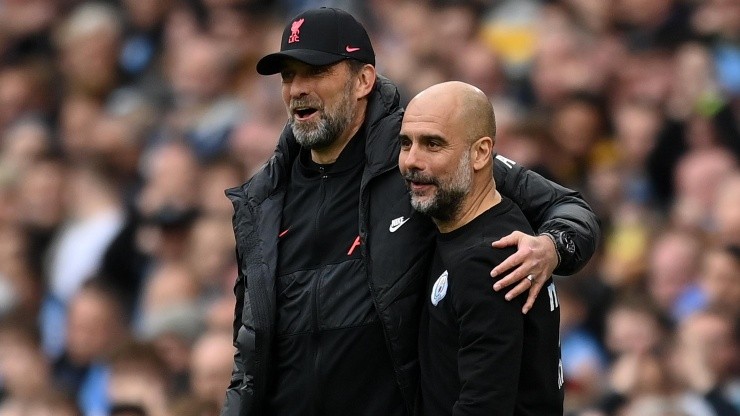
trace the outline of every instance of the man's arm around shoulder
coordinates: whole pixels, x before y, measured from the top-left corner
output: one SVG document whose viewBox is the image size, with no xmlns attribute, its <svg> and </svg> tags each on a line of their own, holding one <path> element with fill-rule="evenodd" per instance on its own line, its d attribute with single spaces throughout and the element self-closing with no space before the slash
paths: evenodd
<svg viewBox="0 0 740 416">
<path fill-rule="evenodd" d="M 564 236 L 564 243 L 555 242 L 560 261 L 553 273 L 561 275 L 570 275 L 583 268 L 595 251 L 601 234 L 599 221 L 595 214 L 579 193 L 555 183 L 503 156 L 497 155 L 494 160 L 494 174 L 497 190 L 514 201 L 521 209 L 537 234 L 549 233 L 557 237 Z"/>
</svg>

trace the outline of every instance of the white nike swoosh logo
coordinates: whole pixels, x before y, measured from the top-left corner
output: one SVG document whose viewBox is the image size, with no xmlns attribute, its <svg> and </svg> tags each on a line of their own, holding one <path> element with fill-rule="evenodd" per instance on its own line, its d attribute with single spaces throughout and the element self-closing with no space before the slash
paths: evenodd
<svg viewBox="0 0 740 416">
<path fill-rule="evenodd" d="M 410 220 L 410 218 L 406 218 L 406 219 L 402 216 L 392 220 L 390 227 L 389 225 L 389 231 L 392 233 L 396 231 L 403 225 L 408 221 Z"/>
</svg>

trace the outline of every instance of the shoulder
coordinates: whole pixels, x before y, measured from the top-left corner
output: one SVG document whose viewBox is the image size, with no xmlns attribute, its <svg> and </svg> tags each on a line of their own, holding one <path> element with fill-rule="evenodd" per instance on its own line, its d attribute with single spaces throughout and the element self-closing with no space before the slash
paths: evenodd
<svg viewBox="0 0 740 416">
<path fill-rule="evenodd" d="M 391 81 L 379 74 L 376 79 L 373 96 L 371 98 L 371 102 L 379 104 L 383 109 L 386 114 L 400 110 L 400 95 L 397 86 Z"/>
<path fill-rule="evenodd" d="M 498 154 L 493 158 L 494 172 L 494 176 L 497 182 L 502 181 L 509 177 L 515 177 L 519 175 L 524 171 L 527 170 L 515 161 L 504 156 L 499 154 Z"/>
<path fill-rule="evenodd" d="M 225 190 L 225 195 L 229 198 L 236 209 L 239 203 L 244 204 L 248 203 L 255 204 L 259 204 L 284 185 L 289 177 L 292 164 L 299 152 L 299 146 L 293 138 L 290 128 L 286 126 L 279 139 L 278 144 L 273 154 L 257 172 L 242 185 Z"/>
<path fill-rule="evenodd" d="M 498 309 L 501 302 L 506 303 L 504 296 L 505 292 L 495 292 L 492 288 L 495 279 L 490 276 L 490 271 L 508 257 L 508 250 L 495 249 L 491 247 L 490 243 L 472 246 L 446 256 L 445 266 L 447 271 L 447 282 L 454 303 L 454 307 L 459 313 L 480 304 L 486 305 L 485 309 Z"/>
<path fill-rule="evenodd" d="M 478 240 L 487 244 L 490 248 L 490 243 L 515 231 L 519 231 L 531 235 L 533 231 L 530 225 L 520 207 L 503 194 L 501 201 L 477 218 L 476 231 L 481 236 Z"/>
<path fill-rule="evenodd" d="M 462 239 L 439 243 L 440 254 L 448 267 L 467 269 L 474 267 L 480 269 L 488 267 L 487 272 L 516 252 L 517 248 L 514 246 L 502 248 L 493 248 L 491 244 L 495 241 L 516 231 L 520 231 L 529 234 L 533 233 L 532 229 L 519 207 L 508 198 L 504 197 L 500 203 L 484 213 L 477 220 L 478 222 L 473 230 Z"/>
<path fill-rule="evenodd" d="M 492 279 L 490 276 L 490 271 L 507 257 L 505 251 L 492 248 L 489 242 L 487 243 L 481 239 L 476 238 L 477 241 L 463 245 L 452 245 L 440 244 L 439 248 L 439 252 L 450 277 L 450 284 L 461 288 L 473 286 L 488 286 L 492 285 Z"/>
<path fill-rule="evenodd" d="M 524 169 L 513 160 L 506 157 L 500 154 L 496 154 L 494 157 L 494 165 L 496 169 L 507 170 L 515 170 L 513 169 L 519 170 Z"/>
<path fill-rule="evenodd" d="M 276 179 L 271 172 L 275 161 L 275 156 L 274 154 L 264 166 L 245 182 L 239 186 L 230 188 L 225 190 L 225 194 L 235 205 L 239 203 L 245 204 L 248 201 L 252 201 L 256 198 L 261 199 L 263 194 L 269 194 L 269 190 Z"/>
<path fill-rule="evenodd" d="M 495 249 L 491 247 L 491 242 L 487 243 L 481 240 L 480 242 L 466 247 L 462 247 L 442 253 L 443 260 L 450 274 L 476 274 L 480 271 L 484 271 L 487 276 L 491 269 L 497 265 L 505 259 L 509 253 L 504 250 Z M 490 280 L 490 274 L 487 278 Z"/>
<path fill-rule="evenodd" d="M 400 124 L 400 119 L 403 114 L 403 110 L 400 104 L 400 95 L 397 86 L 387 79 L 379 75 L 376 79 L 375 85 L 371 93 L 368 98 L 368 104 L 366 117 L 366 121 L 370 130 L 377 124 L 390 120 L 394 122 L 398 119 Z"/>
<path fill-rule="evenodd" d="M 379 75 L 376 80 L 376 84 L 369 98 L 366 114 L 366 152 L 367 162 L 371 172 L 380 172 L 397 165 L 399 145 L 397 138 L 403 115 L 403 110 L 400 104 L 400 97 L 397 87 L 389 80 Z"/>
<path fill-rule="evenodd" d="M 520 231 L 529 234 L 534 232 L 524 213 L 519 206 L 506 196 L 502 195 L 502 200 L 499 204 L 499 208 L 496 213 L 486 225 L 489 232 L 494 236 L 499 238 L 509 234 L 514 231 Z"/>
</svg>

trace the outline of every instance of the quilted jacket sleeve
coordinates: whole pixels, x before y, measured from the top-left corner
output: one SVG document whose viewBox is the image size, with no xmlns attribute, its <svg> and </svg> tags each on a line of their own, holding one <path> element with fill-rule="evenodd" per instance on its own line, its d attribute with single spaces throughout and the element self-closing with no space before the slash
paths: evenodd
<svg viewBox="0 0 740 416">
<path fill-rule="evenodd" d="M 561 261 L 554 273 L 560 275 L 570 275 L 583 268 L 594 253 L 600 238 L 600 225 L 597 216 L 578 192 L 564 187 L 546 179 L 540 175 L 517 164 L 513 161 L 498 154 L 494 160 L 494 176 L 498 191 L 512 200 L 520 207 L 530 223 L 537 233 L 550 232 L 564 232 L 573 240 L 575 247 L 574 251 L 559 250 Z"/>
<path fill-rule="evenodd" d="M 220 414 L 222 416 L 244 416 L 247 414 L 241 412 L 243 407 L 244 379 L 245 367 L 239 346 L 239 335 L 243 328 L 242 319 L 242 312 L 244 305 L 245 290 L 244 281 L 244 277 L 240 271 L 234 289 L 236 298 L 236 302 L 233 326 L 233 340 L 235 348 L 234 361 L 231 380 L 226 393 L 226 397 L 224 406 Z"/>
</svg>

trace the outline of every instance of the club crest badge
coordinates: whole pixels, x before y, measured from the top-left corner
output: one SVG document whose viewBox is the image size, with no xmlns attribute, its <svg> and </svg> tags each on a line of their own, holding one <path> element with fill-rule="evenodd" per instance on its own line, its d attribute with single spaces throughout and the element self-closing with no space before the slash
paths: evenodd
<svg viewBox="0 0 740 416">
<path fill-rule="evenodd" d="M 445 297 L 447 290 L 448 285 L 447 281 L 448 277 L 448 272 L 446 269 L 438 278 L 433 286 L 431 294 L 431 302 L 435 307 Z"/>
<path fill-rule="evenodd" d="M 300 28 L 303 23 L 305 19 L 301 18 L 301 19 L 297 20 L 292 23 L 291 30 L 291 35 L 289 36 L 288 43 L 293 43 L 298 42 L 300 41 L 299 36 L 300 32 Z"/>
</svg>

